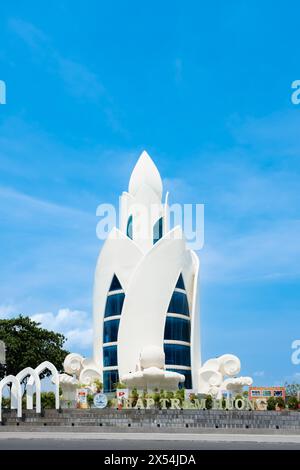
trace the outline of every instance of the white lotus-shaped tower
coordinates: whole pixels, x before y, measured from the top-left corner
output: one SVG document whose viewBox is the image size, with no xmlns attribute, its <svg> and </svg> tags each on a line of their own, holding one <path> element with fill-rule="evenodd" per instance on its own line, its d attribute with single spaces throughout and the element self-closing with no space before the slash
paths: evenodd
<svg viewBox="0 0 300 470">
<path fill-rule="evenodd" d="M 223 380 L 223 375 L 214 362 L 211 373 L 205 367 L 205 372 L 201 369 L 200 352 L 200 330 L 198 296 L 199 259 L 195 252 L 188 248 L 180 226 L 170 228 L 169 223 L 168 193 L 162 203 L 163 185 L 157 168 L 147 153 L 143 152 L 137 162 L 130 179 L 128 192 L 123 192 L 121 202 L 120 226 L 113 228 L 103 246 L 97 261 L 94 284 L 93 315 L 93 359 L 84 359 L 77 355 L 66 356 L 65 371 L 69 374 L 73 371 L 81 383 L 98 376 L 104 382 L 104 392 L 114 391 L 117 382 L 122 381 L 129 387 L 175 389 L 180 385 L 198 392 L 219 390 Z M 66 378 L 66 374 L 61 375 L 62 386 Z"/>
<path fill-rule="evenodd" d="M 103 376 L 104 390 L 112 390 L 114 382 L 123 381 L 134 386 L 136 377 L 138 385 L 142 386 L 144 374 L 146 383 L 146 369 L 152 368 L 152 377 L 155 384 L 155 369 L 157 373 L 157 379 L 162 387 L 162 370 L 167 383 L 172 375 L 175 386 L 184 381 L 187 388 L 197 385 L 197 371 L 200 366 L 200 345 L 197 302 L 197 290 L 199 263 L 196 254 L 188 250 L 180 226 L 170 230 L 169 223 L 167 198 L 162 204 L 162 183 L 160 175 L 154 163 L 147 153 L 143 151 L 131 175 L 128 192 L 124 192 L 121 197 L 121 208 L 120 227 L 113 229 L 105 243 L 98 259 L 95 276 L 94 297 L 94 363 L 100 366 Z M 149 368 L 142 369 L 144 347 L 153 352 L 147 359 Z M 157 362 L 159 351 L 163 359 Z"/>
</svg>

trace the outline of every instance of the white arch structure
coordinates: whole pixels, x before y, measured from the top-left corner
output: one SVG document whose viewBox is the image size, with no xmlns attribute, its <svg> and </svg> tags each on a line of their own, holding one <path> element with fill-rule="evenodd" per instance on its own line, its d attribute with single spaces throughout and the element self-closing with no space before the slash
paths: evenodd
<svg viewBox="0 0 300 470">
<path fill-rule="evenodd" d="M 41 386 L 40 379 L 39 375 L 36 370 L 31 368 L 32 367 L 27 367 L 18 373 L 16 376 L 21 385 L 24 378 L 30 375 L 29 382 L 31 378 L 33 383 L 34 381 L 36 392 L 36 412 L 41 414 Z M 26 409 L 33 409 L 33 385 L 27 387 L 26 394 Z M 11 407 L 13 409 L 17 408 L 17 399 L 16 386 L 13 384 L 12 388 Z"/>
<path fill-rule="evenodd" d="M 38 376 L 48 369 L 52 374 L 52 382 L 54 383 L 55 387 L 55 409 L 59 409 L 60 405 L 59 396 L 59 376 L 58 372 L 56 368 L 52 363 L 48 361 L 43 361 L 40 365 L 36 367 L 35 371 Z M 33 394 L 32 390 L 34 383 L 34 379 L 32 375 L 31 376 L 27 385 L 27 398 L 28 396 L 27 405 L 28 409 L 32 409 L 33 407 L 33 399 L 32 401 Z"/>
<path fill-rule="evenodd" d="M 12 375 L 9 375 L 1 380 L 0 383 L 0 423 L 2 420 L 2 398 L 3 390 L 6 385 L 12 384 L 11 395 L 11 405 L 13 401 L 15 399 L 16 399 L 17 407 L 17 417 L 21 418 L 22 416 L 22 391 L 20 382 L 18 378 Z"/>
</svg>

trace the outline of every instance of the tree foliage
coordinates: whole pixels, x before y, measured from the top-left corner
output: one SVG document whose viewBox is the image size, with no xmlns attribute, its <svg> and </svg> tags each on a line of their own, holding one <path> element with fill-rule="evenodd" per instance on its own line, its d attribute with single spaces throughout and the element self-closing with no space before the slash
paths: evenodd
<svg viewBox="0 0 300 470">
<path fill-rule="evenodd" d="M 267 401 L 267 410 L 275 410 L 276 408 L 276 398 L 272 397 L 269 397 Z"/>
<path fill-rule="evenodd" d="M 300 392 L 300 384 L 294 383 L 291 384 L 285 383 L 286 391 L 286 395 L 289 396 L 297 396 L 297 393 Z"/>
<path fill-rule="evenodd" d="M 287 401 L 287 405 L 290 410 L 297 410 L 298 408 L 298 401 L 296 397 L 294 396 L 290 396 Z"/>
<path fill-rule="evenodd" d="M 36 368 L 42 362 L 46 360 L 54 364 L 58 371 L 62 371 L 63 363 L 68 351 L 64 350 L 63 346 L 66 340 L 65 336 L 61 334 L 41 328 L 39 323 L 35 322 L 28 317 L 19 316 L 19 318 L 0 320 L 0 340 L 4 340 L 6 347 L 6 375 L 12 374 L 15 375 L 26 367 Z M 47 369 L 41 376 L 42 378 L 51 374 Z M 4 377 L 5 369 L 0 370 L 0 379 Z"/>
</svg>

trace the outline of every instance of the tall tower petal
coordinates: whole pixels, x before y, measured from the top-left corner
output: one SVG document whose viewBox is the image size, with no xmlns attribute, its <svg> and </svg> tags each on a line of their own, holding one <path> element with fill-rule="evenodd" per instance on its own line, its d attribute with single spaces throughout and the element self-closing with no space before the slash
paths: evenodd
<svg viewBox="0 0 300 470">
<path fill-rule="evenodd" d="M 161 177 L 157 168 L 153 161 L 146 151 L 143 151 L 138 160 L 133 170 L 129 183 L 129 193 L 134 196 L 135 196 L 141 186 L 146 185 L 151 187 L 152 189 L 158 196 L 161 200 L 163 190 Z"/>
</svg>

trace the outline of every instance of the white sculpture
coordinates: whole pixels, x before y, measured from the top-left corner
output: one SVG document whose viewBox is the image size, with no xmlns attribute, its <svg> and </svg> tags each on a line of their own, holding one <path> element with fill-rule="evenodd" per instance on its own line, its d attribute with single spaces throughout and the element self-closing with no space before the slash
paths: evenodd
<svg viewBox="0 0 300 470">
<path fill-rule="evenodd" d="M 59 375 L 59 383 L 61 387 L 63 399 L 69 401 L 76 401 L 76 389 L 80 386 L 84 385 L 90 387 L 96 379 L 101 380 L 101 377 L 99 369 L 98 370 L 94 364 L 92 359 L 83 358 L 80 354 L 72 353 L 67 355 L 64 362 L 64 367 L 65 373 Z"/>
<path fill-rule="evenodd" d="M 23 380 L 29 375 L 35 385 L 36 393 L 36 412 L 41 414 L 41 389 L 40 378 L 36 370 L 32 369 L 31 367 L 27 367 L 18 373 L 16 377 L 22 385 Z M 33 409 L 33 387 L 29 385 L 26 391 L 26 405 L 27 409 Z M 16 385 L 14 384 L 12 385 L 11 408 L 13 409 L 17 409 L 17 394 Z"/>
<path fill-rule="evenodd" d="M 39 375 L 43 373 L 47 369 L 51 372 L 52 376 L 52 382 L 54 383 L 55 389 L 54 391 L 55 395 L 55 409 L 59 409 L 60 405 L 59 392 L 59 376 L 58 372 L 56 368 L 52 363 L 48 361 L 45 361 L 35 368 L 35 372 Z M 32 389 L 34 385 L 34 380 L 33 376 L 30 376 L 30 377 L 27 384 L 27 407 L 28 405 L 31 410 L 33 407 L 32 399 L 33 395 L 33 391 Z"/>
<path fill-rule="evenodd" d="M 120 227 L 113 229 L 103 246 L 97 262 L 94 289 L 94 349 L 93 360 L 103 376 L 104 389 L 109 391 L 115 382 L 134 372 L 140 353 L 145 346 L 154 346 L 165 352 L 166 356 L 165 368 L 167 372 L 186 376 L 186 385 L 193 382 L 197 388 L 197 372 L 200 362 L 200 343 L 197 301 L 197 286 L 199 266 L 198 258 L 194 252 L 188 249 L 180 226 L 169 227 L 167 195 L 162 203 L 162 180 L 155 165 L 147 153 L 143 151 L 131 175 L 128 192 L 123 192 L 121 198 L 121 206 Z M 178 338 L 171 336 L 165 337 L 165 326 L 173 323 L 184 323 L 185 338 Z M 174 359 L 180 355 L 181 359 L 175 363 Z M 113 324 L 117 325 L 115 329 L 109 327 Z"/>
<path fill-rule="evenodd" d="M 140 355 L 140 359 L 136 371 L 125 375 L 122 378 L 122 382 L 131 389 L 135 387 L 138 389 L 142 389 L 146 387 L 148 391 L 157 389 L 172 390 L 178 389 L 178 384 L 183 383 L 185 379 L 184 375 L 168 371 L 164 369 L 165 357 L 163 350 L 155 346 L 148 346 L 143 349 Z"/>
<path fill-rule="evenodd" d="M 14 391 L 12 388 L 11 393 L 11 410 L 12 408 L 12 404 L 14 400 L 15 399 L 16 399 L 17 405 L 17 417 L 21 418 L 22 416 L 22 391 L 20 382 L 15 376 L 11 375 L 4 377 L 0 382 L 0 423 L 2 420 L 2 400 L 3 390 L 6 386 L 12 384 L 10 385 L 14 386 Z"/>
<path fill-rule="evenodd" d="M 204 394 L 209 394 L 218 399 L 222 398 L 222 393 L 226 391 L 232 391 L 234 394 L 241 393 L 244 386 L 249 386 L 253 383 L 252 378 L 248 377 L 235 377 L 240 371 L 241 366 L 240 361 L 237 357 L 231 354 L 226 354 L 217 358 L 206 361 L 200 369 L 199 374 L 199 383 L 198 392 Z M 230 376 L 227 378 L 224 376 Z"/>
<path fill-rule="evenodd" d="M 41 414 L 41 384 L 39 375 L 47 369 L 52 372 L 52 379 L 55 386 L 55 406 L 58 410 L 60 405 L 59 396 L 59 378 L 57 369 L 52 363 L 45 361 L 34 369 L 28 367 L 19 372 L 16 376 L 10 375 L 3 378 L 0 382 L 0 422 L 1 420 L 1 416 L 2 396 L 3 390 L 6 385 L 11 384 L 11 409 L 17 409 L 17 416 L 22 418 L 22 397 L 23 393 L 21 384 L 28 375 L 29 379 L 27 383 L 26 394 L 26 409 L 33 409 L 33 403 L 34 387 L 35 385 L 36 399 L 36 412 Z"/>
</svg>

